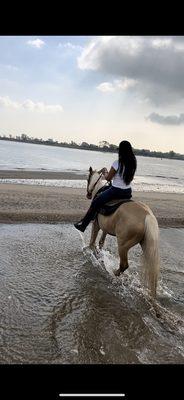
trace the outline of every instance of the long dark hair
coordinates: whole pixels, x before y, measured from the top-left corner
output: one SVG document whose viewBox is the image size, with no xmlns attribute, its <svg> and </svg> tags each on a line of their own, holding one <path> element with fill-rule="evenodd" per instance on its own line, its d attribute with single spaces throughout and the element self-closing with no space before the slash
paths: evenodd
<svg viewBox="0 0 184 400">
<path fill-rule="evenodd" d="M 123 177 L 124 180 L 127 185 L 132 181 L 137 167 L 137 161 L 132 148 L 131 144 L 127 141 L 122 141 L 119 145 L 119 174 L 122 175 L 122 171 L 123 173 Z M 123 167 L 124 169 L 124 173 L 123 171 Z"/>
</svg>

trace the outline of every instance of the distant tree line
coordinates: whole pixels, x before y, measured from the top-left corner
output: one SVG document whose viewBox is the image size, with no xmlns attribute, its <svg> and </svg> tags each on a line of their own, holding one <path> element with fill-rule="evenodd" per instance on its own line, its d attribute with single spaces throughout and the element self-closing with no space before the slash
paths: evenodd
<svg viewBox="0 0 184 400">
<path fill-rule="evenodd" d="M 59 142 L 51 138 L 45 139 L 47 140 L 36 138 L 30 137 L 26 134 L 20 134 L 22 135 L 13 137 L 12 135 L 7 136 L 3 135 L 2 137 L 0 134 L 0 140 L 6 140 L 10 141 L 19 142 L 48 145 L 71 148 L 88 150 L 106 152 L 118 153 L 118 146 L 110 143 L 106 141 L 99 141 L 99 145 L 91 144 L 83 141 L 80 145 L 72 141 L 70 143 L 64 142 Z M 136 155 L 150 157 L 164 158 L 184 160 L 184 154 L 177 153 L 172 150 L 168 152 L 151 151 L 147 149 L 133 149 L 135 154 Z"/>
</svg>

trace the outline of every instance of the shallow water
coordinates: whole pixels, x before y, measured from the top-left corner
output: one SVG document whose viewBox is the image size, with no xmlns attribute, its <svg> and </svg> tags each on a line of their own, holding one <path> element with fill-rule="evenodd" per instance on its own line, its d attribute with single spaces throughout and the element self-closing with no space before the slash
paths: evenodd
<svg viewBox="0 0 184 400">
<path fill-rule="evenodd" d="M 133 184 L 132 182 L 132 187 L 133 191 L 151 192 L 174 193 L 179 193 L 184 194 L 184 185 L 180 183 L 176 185 L 168 179 L 163 183 L 163 179 L 159 178 L 152 179 L 154 178 L 145 179 L 148 177 L 135 177 Z M 63 179 L 65 180 L 59 179 L 14 179 L 0 178 L 0 184 L 15 184 L 30 185 L 56 187 L 86 188 L 87 184 L 87 179 L 80 180 L 78 179 L 73 180 Z M 105 185 L 105 180 L 104 183 Z"/>
<path fill-rule="evenodd" d="M 0 363 L 63 363 L 67 364 L 88 363 L 184 363 L 184 333 L 183 310 L 184 302 L 183 285 L 184 281 L 183 258 L 184 229 L 161 229 L 161 258 L 162 264 L 157 303 L 162 317 L 157 318 L 148 296 L 142 287 L 139 279 L 140 259 L 141 249 L 136 245 L 129 253 L 130 267 L 120 279 L 113 276 L 113 270 L 118 264 L 116 238 L 108 236 L 103 250 L 97 257 L 87 248 L 83 248 L 89 241 L 90 228 L 88 228 L 84 236 L 74 229 L 71 224 L 19 224 L 15 225 L 1 224 L 0 235 L 0 353 Z"/>
<path fill-rule="evenodd" d="M 113 161 L 117 158 L 117 154 L 86 150 L 66 148 L 51 146 L 13 142 L 0 140 L 0 170 L 9 170 L 13 169 L 24 170 L 37 170 L 73 172 L 87 175 L 90 164 L 94 169 L 100 169 L 105 166 L 109 169 Z M 137 170 L 132 185 L 134 190 L 145 191 L 169 192 L 184 193 L 184 175 L 183 160 L 162 159 L 150 157 L 137 156 Z M 10 180 L 2 179 L 0 182 L 3 183 L 7 182 L 16 183 L 33 184 L 55 186 L 63 186 L 82 187 L 87 183 L 83 181 L 66 181 L 62 182 L 59 180 L 52 181 L 46 180 Z"/>
</svg>

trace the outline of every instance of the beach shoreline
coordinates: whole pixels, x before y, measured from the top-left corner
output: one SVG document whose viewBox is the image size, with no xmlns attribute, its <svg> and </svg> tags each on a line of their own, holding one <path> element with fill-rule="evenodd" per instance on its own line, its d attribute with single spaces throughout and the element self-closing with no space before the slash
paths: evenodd
<svg viewBox="0 0 184 400">
<path fill-rule="evenodd" d="M 18 169 L 16 170 L 0 170 L 0 179 L 40 179 L 65 180 L 63 179 L 72 180 L 83 180 L 87 179 L 87 172 L 86 170 L 86 174 L 79 171 L 69 171 L 71 172 L 65 171 L 59 171 L 39 170 L 30 170 Z"/>
<path fill-rule="evenodd" d="M 0 223 L 25 223 L 29 222 L 44 223 L 67 223 L 72 223 L 82 218 L 90 205 L 90 201 L 86 197 L 86 189 L 63 187 L 52 187 L 29 185 L 2 183 L 0 185 Z M 165 227 L 184 228 L 184 194 L 174 193 L 148 192 L 141 192 L 133 191 L 133 200 L 144 202 L 150 207 L 157 219 L 160 227 Z M 16 171 L 0 171 L 0 178 L 23 179 L 86 179 L 86 175 L 69 172 L 37 171 Z"/>
</svg>

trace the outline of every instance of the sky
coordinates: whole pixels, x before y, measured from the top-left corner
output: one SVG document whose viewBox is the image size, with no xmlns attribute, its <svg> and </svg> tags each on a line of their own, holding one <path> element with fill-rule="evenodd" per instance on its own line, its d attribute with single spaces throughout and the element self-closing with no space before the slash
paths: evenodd
<svg viewBox="0 0 184 400">
<path fill-rule="evenodd" d="M 23 133 L 33 137 L 69 142 L 74 141 L 79 144 L 84 141 L 89 143 L 98 144 L 103 141 L 118 145 L 121 140 L 129 140 L 135 149 L 146 149 L 165 152 L 173 150 L 184 155 L 184 36 L 0 36 L 0 134 L 16 136 Z"/>
</svg>

